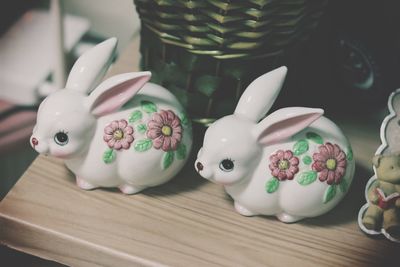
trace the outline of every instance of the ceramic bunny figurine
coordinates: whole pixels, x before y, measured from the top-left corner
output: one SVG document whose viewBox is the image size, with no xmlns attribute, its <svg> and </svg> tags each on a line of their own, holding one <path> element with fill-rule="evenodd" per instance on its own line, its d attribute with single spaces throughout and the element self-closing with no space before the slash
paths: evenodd
<svg viewBox="0 0 400 267">
<path fill-rule="evenodd" d="M 185 164 L 192 145 L 191 125 L 178 101 L 171 93 L 161 86 L 147 82 L 151 76 L 150 72 L 125 73 L 111 77 L 99 84 L 110 64 L 117 42 L 114 37 L 101 43 L 82 55 L 73 66 L 67 81 L 65 89 L 59 90 L 48 96 L 41 104 L 38 111 L 37 122 L 30 141 L 34 149 L 40 153 L 64 159 L 66 165 L 76 176 L 77 186 L 87 190 L 99 187 L 118 187 L 124 194 L 134 194 L 146 188 L 164 183 L 171 179 Z"/>
<path fill-rule="evenodd" d="M 241 97 L 233 115 L 226 116 L 213 123 L 206 131 L 203 146 L 199 151 L 195 166 L 200 175 L 209 180 L 223 185 L 227 193 L 233 198 L 236 211 L 245 216 L 262 215 L 276 215 L 279 220 L 289 223 L 308 217 L 318 216 L 332 209 L 345 195 L 353 179 L 355 165 L 350 144 L 339 128 L 333 122 L 322 116 L 324 110 L 299 107 L 282 108 L 262 119 L 275 101 L 286 76 L 287 67 L 280 67 L 258 78 L 250 84 Z"/>
</svg>

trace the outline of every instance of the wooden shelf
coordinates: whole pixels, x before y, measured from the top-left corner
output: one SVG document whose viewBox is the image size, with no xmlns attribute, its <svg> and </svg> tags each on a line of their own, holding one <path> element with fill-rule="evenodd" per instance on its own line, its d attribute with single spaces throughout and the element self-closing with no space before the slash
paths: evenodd
<svg viewBox="0 0 400 267">
<path fill-rule="evenodd" d="M 0 239 L 3 244 L 24 252 L 72 266 L 158 266 L 162 265 L 185 266 L 384 266 L 398 259 L 399 246 L 383 238 L 373 239 L 363 234 L 356 223 L 358 210 L 365 201 L 363 193 L 365 185 L 372 173 L 370 160 L 379 144 L 379 125 L 371 125 L 367 122 L 348 118 L 340 123 L 352 143 L 357 163 L 356 177 L 348 195 L 334 210 L 323 216 L 294 224 L 284 224 L 271 217 L 243 217 L 235 212 L 231 201 L 220 186 L 208 182 L 194 172 L 191 161 L 177 177 L 165 185 L 147 190 L 142 194 L 127 196 L 113 190 L 82 191 L 76 185 L 73 177 L 60 160 L 39 156 L 0 204 Z M 112 70 L 111 74 L 136 70 L 131 66 L 138 66 L 138 42 L 134 41 Z"/>
</svg>

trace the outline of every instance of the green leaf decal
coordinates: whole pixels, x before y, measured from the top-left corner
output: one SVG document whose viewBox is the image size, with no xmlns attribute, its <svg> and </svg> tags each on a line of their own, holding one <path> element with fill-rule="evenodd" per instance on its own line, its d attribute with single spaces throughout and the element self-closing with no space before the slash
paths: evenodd
<svg viewBox="0 0 400 267">
<path fill-rule="evenodd" d="M 134 146 L 134 149 L 139 152 L 143 152 L 149 150 L 152 146 L 152 140 L 150 139 L 142 139 L 137 141 Z"/>
<path fill-rule="evenodd" d="M 318 144 L 323 144 L 323 140 L 321 136 L 314 132 L 307 132 L 306 134 L 306 138 L 313 141 L 314 142 Z"/>
<path fill-rule="evenodd" d="M 271 179 L 266 182 L 265 187 L 267 193 L 273 193 L 278 190 L 279 185 L 279 181 L 276 177 L 272 177 Z"/>
<path fill-rule="evenodd" d="M 187 126 L 189 122 L 188 119 L 187 115 L 183 112 L 179 113 L 178 117 L 180 118 L 181 122 L 181 123 L 183 126 Z"/>
<path fill-rule="evenodd" d="M 152 113 L 157 111 L 157 109 L 156 105 L 152 102 L 144 100 L 142 101 L 141 102 L 141 106 L 143 110 L 147 113 Z"/>
<path fill-rule="evenodd" d="M 174 159 L 174 153 L 173 151 L 169 151 L 165 153 L 163 157 L 163 169 L 166 169 L 173 163 Z"/>
<path fill-rule="evenodd" d="M 114 150 L 112 149 L 107 149 L 103 154 L 103 159 L 104 163 L 108 164 L 112 163 L 115 159 L 116 158 L 116 154 Z"/>
<path fill-rule="evenodd" d="M 308 165 L 312 163 L 312 158 L 310 156 L 306 155 L 302 158 L 303 163 L 306 165 Z"/>
<path fill-rule="evenodd" d="M 142 134 L 146 132 L 147 128 L 148 127 L 144 124 L 138 124 L 136 128 L 138 132 Z"/>
<path fill-rule="evenodd" d="M 346 180 L 344 179 L 342 179 L 341 184 L 340 182 L 339 187 L 342 193 L 346 193 L 348 189 L 348 184 Z"/>
<path fill-rule="evenodd" d="M 336 185 L 334 184 L 332 185 L 330 185 L 325 192 L 323 202 L 325 204 L 327 203 L 335 197 L 336 193 Z"/>
<path fill-rule="evenodd" d="M 182 160 L 186 158 L 187 152 L 186 146 L 183 144 L 179 144 L 179 145 L 176 151 L 177 157 L 177 159 Z"/>
<path fill-rule="evenodd" d="M 317 178 L 317 172 L 313 171 L 306 171 L 308 172 L 304 172 L 299 175 L 298 174 L 297 182 L 301 185 L 305 186 L 310 184 L 314 182 Z"/>
<path fill-rule="evenodd" d="M 352 161 L 353 159 L 353 152 L 351 147 L 349 145 L 347 155 L 347 159 L 348 161 Z"/>
<path fill-rule="evenodd" d="M 298 156 L 308 151 L 309 148 L 308 141 L 304 139 L 301 139 L 294 144 L 293 149 L 294 155 Z"/>
<path fill-rule="evenodd" d="M 130 123 L 133 123 L 141 119 L 142 119 L 143 116 L 141 111 L 140 110 L 137 110 L 133 111 L 129 117 L 129 119 L 128 119 Z"/>
</svg>

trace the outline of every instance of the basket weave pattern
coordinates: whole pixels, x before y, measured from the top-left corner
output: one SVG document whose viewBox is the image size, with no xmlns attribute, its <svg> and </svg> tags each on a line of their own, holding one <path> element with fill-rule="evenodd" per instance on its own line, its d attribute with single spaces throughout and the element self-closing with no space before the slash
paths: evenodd
<svg viewBox="0 0 400 267">
<path fill-rule="evenodd" d="M 270 70 L 279 64 L 283 54 L 308 38 L 312 29 L 316 27 L 327 1 L 323 0 L 242 0 L 134 0 L 142 22 L 141 42 L 142 68 L 153 71 L 153 81 L 161 84 L 176 94 L 187 108 L 192 116 L 200 118 L 215 118 L 232 112 L 237 101 L 243 90 L 252 79 Z"/>
</svg>

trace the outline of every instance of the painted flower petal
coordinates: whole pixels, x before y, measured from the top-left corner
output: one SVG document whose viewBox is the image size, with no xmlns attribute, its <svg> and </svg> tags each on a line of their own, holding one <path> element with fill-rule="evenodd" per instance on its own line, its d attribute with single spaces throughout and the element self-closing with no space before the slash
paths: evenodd
<svg viewBox="0 0 400 267">
<path fill-rule="evenodd" d="M 152 119 L 152 121 L 155 121 L 153 122 L 159 125 L 163 124 L 163 120 L 162 116 L 158 113 L 154 113 Z"/>
<path fill-rule="evenodd" d="M 292 166 L 295 165 L 293 166 L 297 166 L 299 163 L 299 159 L 296 157 L 292 157 L 289 161 Z"/>
<path fill-rule="evenodd" d="M 329 184 L 333 184 L 335 177 L 335 172 L 333 171 L 328 171 L 327 179 L 327 183 Z"/>
<path fill-rule="evenodd" d="M 126 124 L 128 124 L 126 120 L 120 120 L 118 123 L 118 128 L 122 130 L 128 125 Z"/>
<path fill-rule="evenodd" d="M 122 141 L 120 142 L 122 146 L 123 149 L 128 149 L 130 146 L 130 142 L 128 142 L 125 138 L 124 140 L 120 140 Z"/>
<path fill-rule="evenodd" d="M 124 130 L 124 134 L 126 135 L 130 135 L 133 134 L 134 131 L 132 126 L 127 126 Z"/>
<path fill-rule="evenodd" d="M 338 166 L 336 169 L 336 173 L 337 172 L 342 175 L 344 175 L 344 174 L 346 170 L 346 168 Z"/>
<path fill-rule="evenodd" d="M 135 138 L 131 135 L 129 135 L 125 136 L 125 139 L 123 139 L 130 143 L 132 143 L 134 139 Z"/>
<path fill-rule="evenodd" d="M 323 162 L 319 161 L 315 161 L 312 165 L 312 170 L 319 172 L 325 169 L 326 168 L 326 164 Z"/>
<path fill-rule="evenodd" d="M 319 148 L 320 154 L 326 158 L 330 157 L 329 156 L 329 153 L 327 147 L 325 145 L 321 145 Z"/>
<path fill-rule="evenodd" d="M 270 159 L 270 161 L 274 163 L 278 163 L 279 162 L 279 158 L 275 155 L 277 154 L 272 154 L 274 155 L 271 155 L 269 159 Z"/>
<path fill-rule="evenodd" d="M 346 156 L 344 152 L 342 151 L 341 150 L 336 158 L 338 161 L 345 161 L 346 160 Z"/>
<path fill-rule="evenodd" d="M 337 166 L 340 167 L 341 167 L 345 168 L 347 164 L 347 161 L 346 160 L 342 160 L 338 162 L 337 161 Z"/>
<path fill-rule="evenodd" d="M 293 174 L 290 170 L 286 170 L 285 175 L 286 173 L 286 177 L 288 180 L 292 180 L 294 177 L 294 172 Z"/>
<path fill-rule="evenodd" d="M 330 143 L 329 142 L 325 144 L 325 146 L 328 152 L 329 156 L 334 156 L 334 146 Z"/>
<path fill-rule="evenodd" d="M 117 140 L 114 145 L 114 149 L 119 150 L 122 148 L 121 140 Z"/>
<path fill-rule="evenodd" d="M 276 154 L 279 159 L 283 159 L 284 155 L 284 151 L 282 150 L 278 150 Z"/>
<path fill-rule="evenodd" d="M 290 171 L 293 175 L 296 174 L 299 170 L 300 169 L 296 166 L 289 166 L 291 167 L 287 170 Z"/>
<path fill-rule="evenodd" d="M 171 137 L 167 136 L 166 137 L 165 135 L 164 140 L 162 147 L 162 150 L 167 151 L 171 150 Z"/>
<path fill-rule="evenodd" d="M 112 135 L 114 131 L 114 130 L 111 126 L 107 126 L 106 128 L 105 126 L 104 132 L 105 134 Z"/>
<path fill-rule="evenodd" d="M 313 156 L 313 160 L 316 161 L 320 161 L 324 162 L 328 159 L 327 155 L 326 155 L 322 153 L 314 153 Z"/>
<path fill-rule="evenodd" d="M 167 124 L 168 122 L 168 115 L 166 111 L 164 110 L 163 110 L 159 113 L 162 119 L 163 124 Z"/>
<path fill-rule="evenodd" d="M 153 140 L 153 147 L 157 149 L 160 149 L 162 146 L 164 141 L 164 137 L 165 136 L 161 135 L 159 136 Z"/>
<path fill-rule="evenodd" d="M 178 127 L 178 126 L 180 127 L 181 126 L 181 122 L 179 118 L 180 117 L 175 116 L 174 120 L 171 122 L 171 126 L 174 128 Z"/>
<path fill-rule="evenodd" d="M 177 142 L 180 142 L 182 138 L 182 134 L 181 133 L 177 133 L 173 132 L 171 138 L 176 139 Z"/>
<path fill-rule="evenodd" d="M 272 176 L 277 177 L 278 177 L 278 175 L 280 171 L 278 168 L 276 168 L 272 169 L 272 173 L 271 171 Z"/>
<path fill-rule="evenodd" d="M 289 150 L 286 150 L 284 153 L 284 159 L 287 159 L 288 160 L 292 158 L 293 157 L 293 153 Z"/>
<path fill-rule="evenodd" d="M 335 155 L 336 159 L 341 151 L 340 147 L 336 144 L 334 144 L 334 157 Z"/>
<path fill-rule="evenodd" d="M 112 122 L 111 122 L 110 126 L 113 130 L 114 131 L 118 129 L 118 121 L 116 120 Z"/>
<path fill-rule="evenodd" d="M 339 171 L 339 169 L 336 169 L 335 173 L 334 180 L 336 184 L 339 184 L 343 176 L 344 172 L 345 171 Z"/>
<path fill-rule="evenodd" d="M 167 118 L 169 123 L 172 124 L 172 123 L 176 116 L 175 115 L 173 111 L 171 110 L 167 110 Z"/>
<path fill-rule="evenodd" d="M 161 130 L 161 129 L 163 125 L 162 123 L 157 122 L 153 120 L 149 121 L 147 125 L 149 129 L 154 129 L 156 128 Z"/>
<path fill-rule="evenodd" d="M 319 180 L 323 182 L 324 181 L 326 181 L 328 174 L 328 169 L 323 169 L 319 174 Z"/>
<path fill-rule="evenodd" d="M 172 128 L 172 131 L 180 134 L 182 133 L 182 127 L 180 126 L 176 126 L 178 127 Z"/>
<path fill-rule="evenodd" d="M 147 131 L 147 137 L 151 139 L 154 139 L 162 135 L 161 130 L 162 129 L 154 128 Z"/>
<path fill-rule="evenodd" d="M 116 141 L 115 139 L 112 139 L 108 141 L 107 144 L 109 147 L 109 148 L 113 148 Z"/>
<path fill-rule="evenodd" d="M 277 167 L 277 165 L 271 162 L 268 166 L 271 171 L 274 171 Z"/>
<path fill-rule="evenodd" d="M 103 136 L 103 140 L 106 142 L 110 141 L 113 137 L 113 135 L 106 134 Z"/>
<path fill-rule="evenodd" d="M 335 181 L 336 183 L 340 183 L 341 179 L 344 177 L 345 173 L 345 168 L 338 167 L 335 172 Z"/>
<path fill-rule="evenodd" d="M 176 138 L 172 137 L 171 138 L 171 145 L 170 145 L 172 150 L 176 150 L 178 146 L 179 142 Z"/>
<path fill-rule="evenodd" d="M 287 179 L 286 172 L 284 171 L 280 171 L 278 174 L 277 178 L 280 180 L 286 180 Z"/>
</svg>

